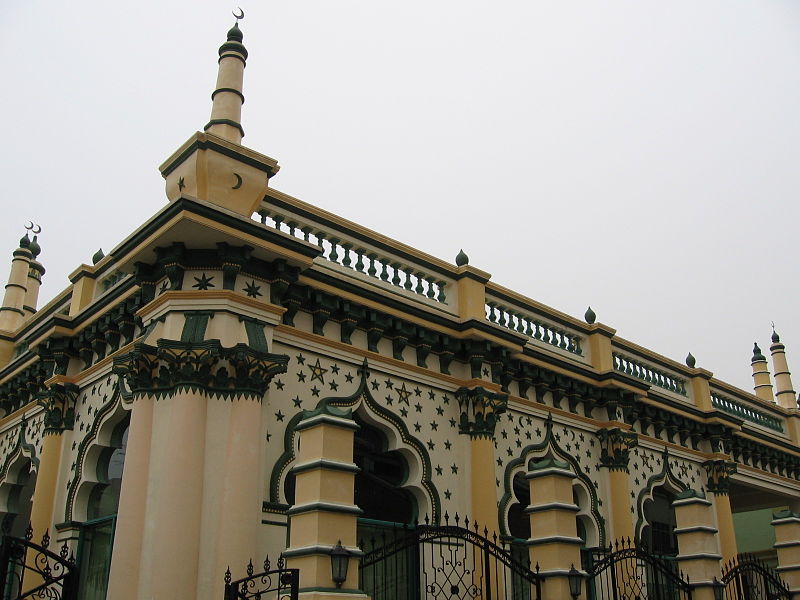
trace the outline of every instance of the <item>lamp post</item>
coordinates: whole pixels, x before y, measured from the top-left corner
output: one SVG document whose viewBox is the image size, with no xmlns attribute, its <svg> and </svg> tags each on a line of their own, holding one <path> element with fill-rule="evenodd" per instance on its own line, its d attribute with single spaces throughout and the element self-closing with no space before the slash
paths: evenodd
<svg viewBox="0 0 800 600">
<path fill-rule="evenodd" d="M 346 581 L 349 562 L 350 552 L 341 545 L 341 541 L 339 540 L 335 547 L 333 547 L 330 553 L 331 563 L 331 570 L 332 578 L 337 588 L 341 588 L 343 583 Z"/>
<path fill-rule="evenodd" d="M 573 563 L 568 574 L 568 579 L 570 591 L 573 600 L 577 600 L 581 593 L 582 582 L 583 576 L 580 571 L 576 570 Z"/>
</svg>

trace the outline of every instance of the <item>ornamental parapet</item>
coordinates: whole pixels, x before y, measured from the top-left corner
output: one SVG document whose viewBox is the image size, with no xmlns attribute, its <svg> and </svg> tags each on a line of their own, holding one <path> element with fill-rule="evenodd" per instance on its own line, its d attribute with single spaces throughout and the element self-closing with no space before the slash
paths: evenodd
<svg viewBox="0 0 800 600">
<path fill-rule="evenodd" d="M 243 397 L 260 400 L 274 375 L 286 372 L 289 358 L 284 355 L 272 354 L 256 350 L 242 343 L 228 348 L 223 347 L 219 340 L 207 340 L 200 342 L 184 342 L 162 339 L 154 346 L 138 342 L 131 351 L 115 358 L 113 372 L 122 378 L 132 396 L 152 395 L 157 398 L 170 397 L 181 391 L 205 392 L 212 397 L 228 399 Z"/>
</svg>

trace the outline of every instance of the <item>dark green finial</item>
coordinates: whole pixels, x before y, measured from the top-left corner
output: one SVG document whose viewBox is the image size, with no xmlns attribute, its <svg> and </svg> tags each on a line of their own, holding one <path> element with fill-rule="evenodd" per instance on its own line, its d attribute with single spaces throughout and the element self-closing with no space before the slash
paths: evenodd
<svg viewBox="0 0 800 600">
<path fill-rule="evenodd" d="M 227 40 L 233 42 L 237 42 L 241 43 L 243 40 L 243 34 L 238 25 L 238 20 L 228 32 L 227 35 Z"/>
<path fill-rule="evenodd" d="M 31 241 L 27 233 L 20 239 L 19 246 L 21 248 L 29 248 Z"/>
<path fill-rule="evenodd" d="M 766 359 L 762 353 L 762 352 L 757 343 L 754 343 L 752 362 L 763 361 L 767 360 Z"/>
<path fill-rule="evenodd" d="M 468 264 L 469 260 L 468 256 L 464 253 L 463 249 L 461 249 L 455 259 L 456 265 L 460 267 Z"/>
<path fill-rule="evenodd" d="M 591 306 L 589 306 L 586 311 L 584 315 L 584 317 L 585 321 L 589 324 L 594 324 L 597 318 L 596 313 L 592 310 Z"/>
<path fill-rule="evenodd" d="M 101 247 L 93 256 L 92 259 L 93 265 L 95 265 L 99 263 L 105 256 L 103 251 Z"/>
<path fill-rule="evenodd" d="M 29 249 L 35 259 L 41 252 L 41 248 L 37 240 L 38 236 L 34 235 L 33 240 L 30 242 Z"/>
<path fill-rule="evenodd" d="M 780 338 L 778 333 L 776 332 L 774 322 L 772 324 L 772 328 L 773 332 L 771 338 L 773 343 L 778 343 L 780 342 Z"/>
<path fill-rule="evenodd" d="M 696 364 L 696 358 L 691 354 L 693 353 L 689 352 L 685 360 L 687 366 L 691 368 L 695 368 Z"/>
</svg>

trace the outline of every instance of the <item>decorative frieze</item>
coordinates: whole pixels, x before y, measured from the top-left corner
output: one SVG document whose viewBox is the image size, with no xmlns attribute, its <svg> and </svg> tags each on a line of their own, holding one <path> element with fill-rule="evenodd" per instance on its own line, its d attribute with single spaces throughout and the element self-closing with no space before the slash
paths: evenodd
<svg viewBox="0 0 800 600">
<path fill-rule="evenodd" d="M 607 468 L 612 471 L 623 471 L 628 472 L 630 450 L 634 447 L 638 445 L 638 437 L 636 433 L 618 428 L 599 429 L 596 434 L 600 440 L 601 446 L 601 451 L 600 462 L 602 466 Z"/>
<path fill-rule="evenodd" d="M 152 395 L 158 398 L 171 396 L 180 391 L 200 391 L 226 399 L 241 396 L 259 399 L 263 396 L 273 376 L 287 371 L 288 357 L 259 351 L 241 343 L 229 348 L 223 348 L 218 339 L 199 342 L 182 342 L 162 339 L 154 346 L 142 343 L 137 343 L 132 351 L 115 358 L 114 363 L 114 372 L 122 377 L 130 392 L 136 395 Z"/>
<path fill-rule="evenodd" d="M 473 438 L 480 437 L 493 438 L 497 421 L 500 415 L 506 412 L 508 398 L 507 394 L 491 392 L 481 387 L 470 389 L 461 387 L 456 393 L 460 414 L 459 429 L 460 433 L 469 435 Z"/>
<path fill-rule="evenodd" d="M 710 460 L 703 463 L 705 469 L 707 474 L 707 490 L 717 495 L 728 495 L 730 487 L 730 476 L 737 472 L 737 465 L 734 461 L 718 460 Z"/>
</svg>

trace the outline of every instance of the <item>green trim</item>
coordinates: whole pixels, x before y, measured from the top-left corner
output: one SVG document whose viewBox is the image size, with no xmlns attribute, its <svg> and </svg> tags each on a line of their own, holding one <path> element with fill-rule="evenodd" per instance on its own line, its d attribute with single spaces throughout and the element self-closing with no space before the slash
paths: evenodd
<svg viewBox="0 0 800 600">
<path fill-rule="evenodd" d="M 241 319 L 244 323 L 249 346 L 257 351 L 264 352 L 268 352 L 268 346 L 265 333 L 265 324 L 252 319 Z"/>
<path fill-rule="evenodd" d="M 184 313 L 185 321 L 181 336 L 181 342 L 202 342 L 205 338 L 205 334 L 209 320 L 215 313 L 208 311 L 188 311 Z"/>
<path fill-rule="evenodd" d="M 636 500 L 636 505 L 637 519 L 634 531 L 634 540 L 636 545 L 641 544 L 641 532 L 644 526 L 644 502 L 652 497 L 652 491 L 654 487 L 669 483 L 681 493 L 689 489 L 687 484 L 681 481 L 672 471 L 669 462 L 670 455 L 666 445 L 662 455 L 662 468 L 661 472 L 650 477 L 640 492 Z"/>
<path fill-rule="evenodd" d="M 211 127 L 215 125 L 227 125 L 238 129 L 242 137 L 245 137 L 244 131 L 240 123 L 229 119 L 211 119 L 204 127 L 204 131 L 206 131 Z"/>
<path fill-rule="evenodd" d="M 0 311 L 8 311 L 17 313 L 24 316 L 25 314 L 24 310 L 19 309 L 12 307 L 2 306 L 1 308 L 0 306 Z"/>
<path fill-rule="evenodd" d="M 294 505 L 285 513 L 290 516 L 312 512 L 320 512 L 357 515 L 363 514 L 363 510 L 355 505 L 343 505 L 327 502 L 315 502 L 301 505 Z"/>
<path fill-rule="evenodd" d="M 296 474 L 318 469 L 333 471 L 345 472 L 354 474 L 359 472 L 362 470 L 354 463 L 342 463 L 326 459 L 318 459 L 313 461 L 293 466 L 290 471 L 295 474 Z"/>
<path fill-rule="evenodd" d="M 218 93 L 227 92 L 232 93 L 238 96 L 244 105 L 245 99 L 243 93 L 239 90 L 233 88 L 225 87 L 221 87 L 223 88 L 218 88 L 212 92 L 211 97 L 212 101 Z"/>
</svg>

